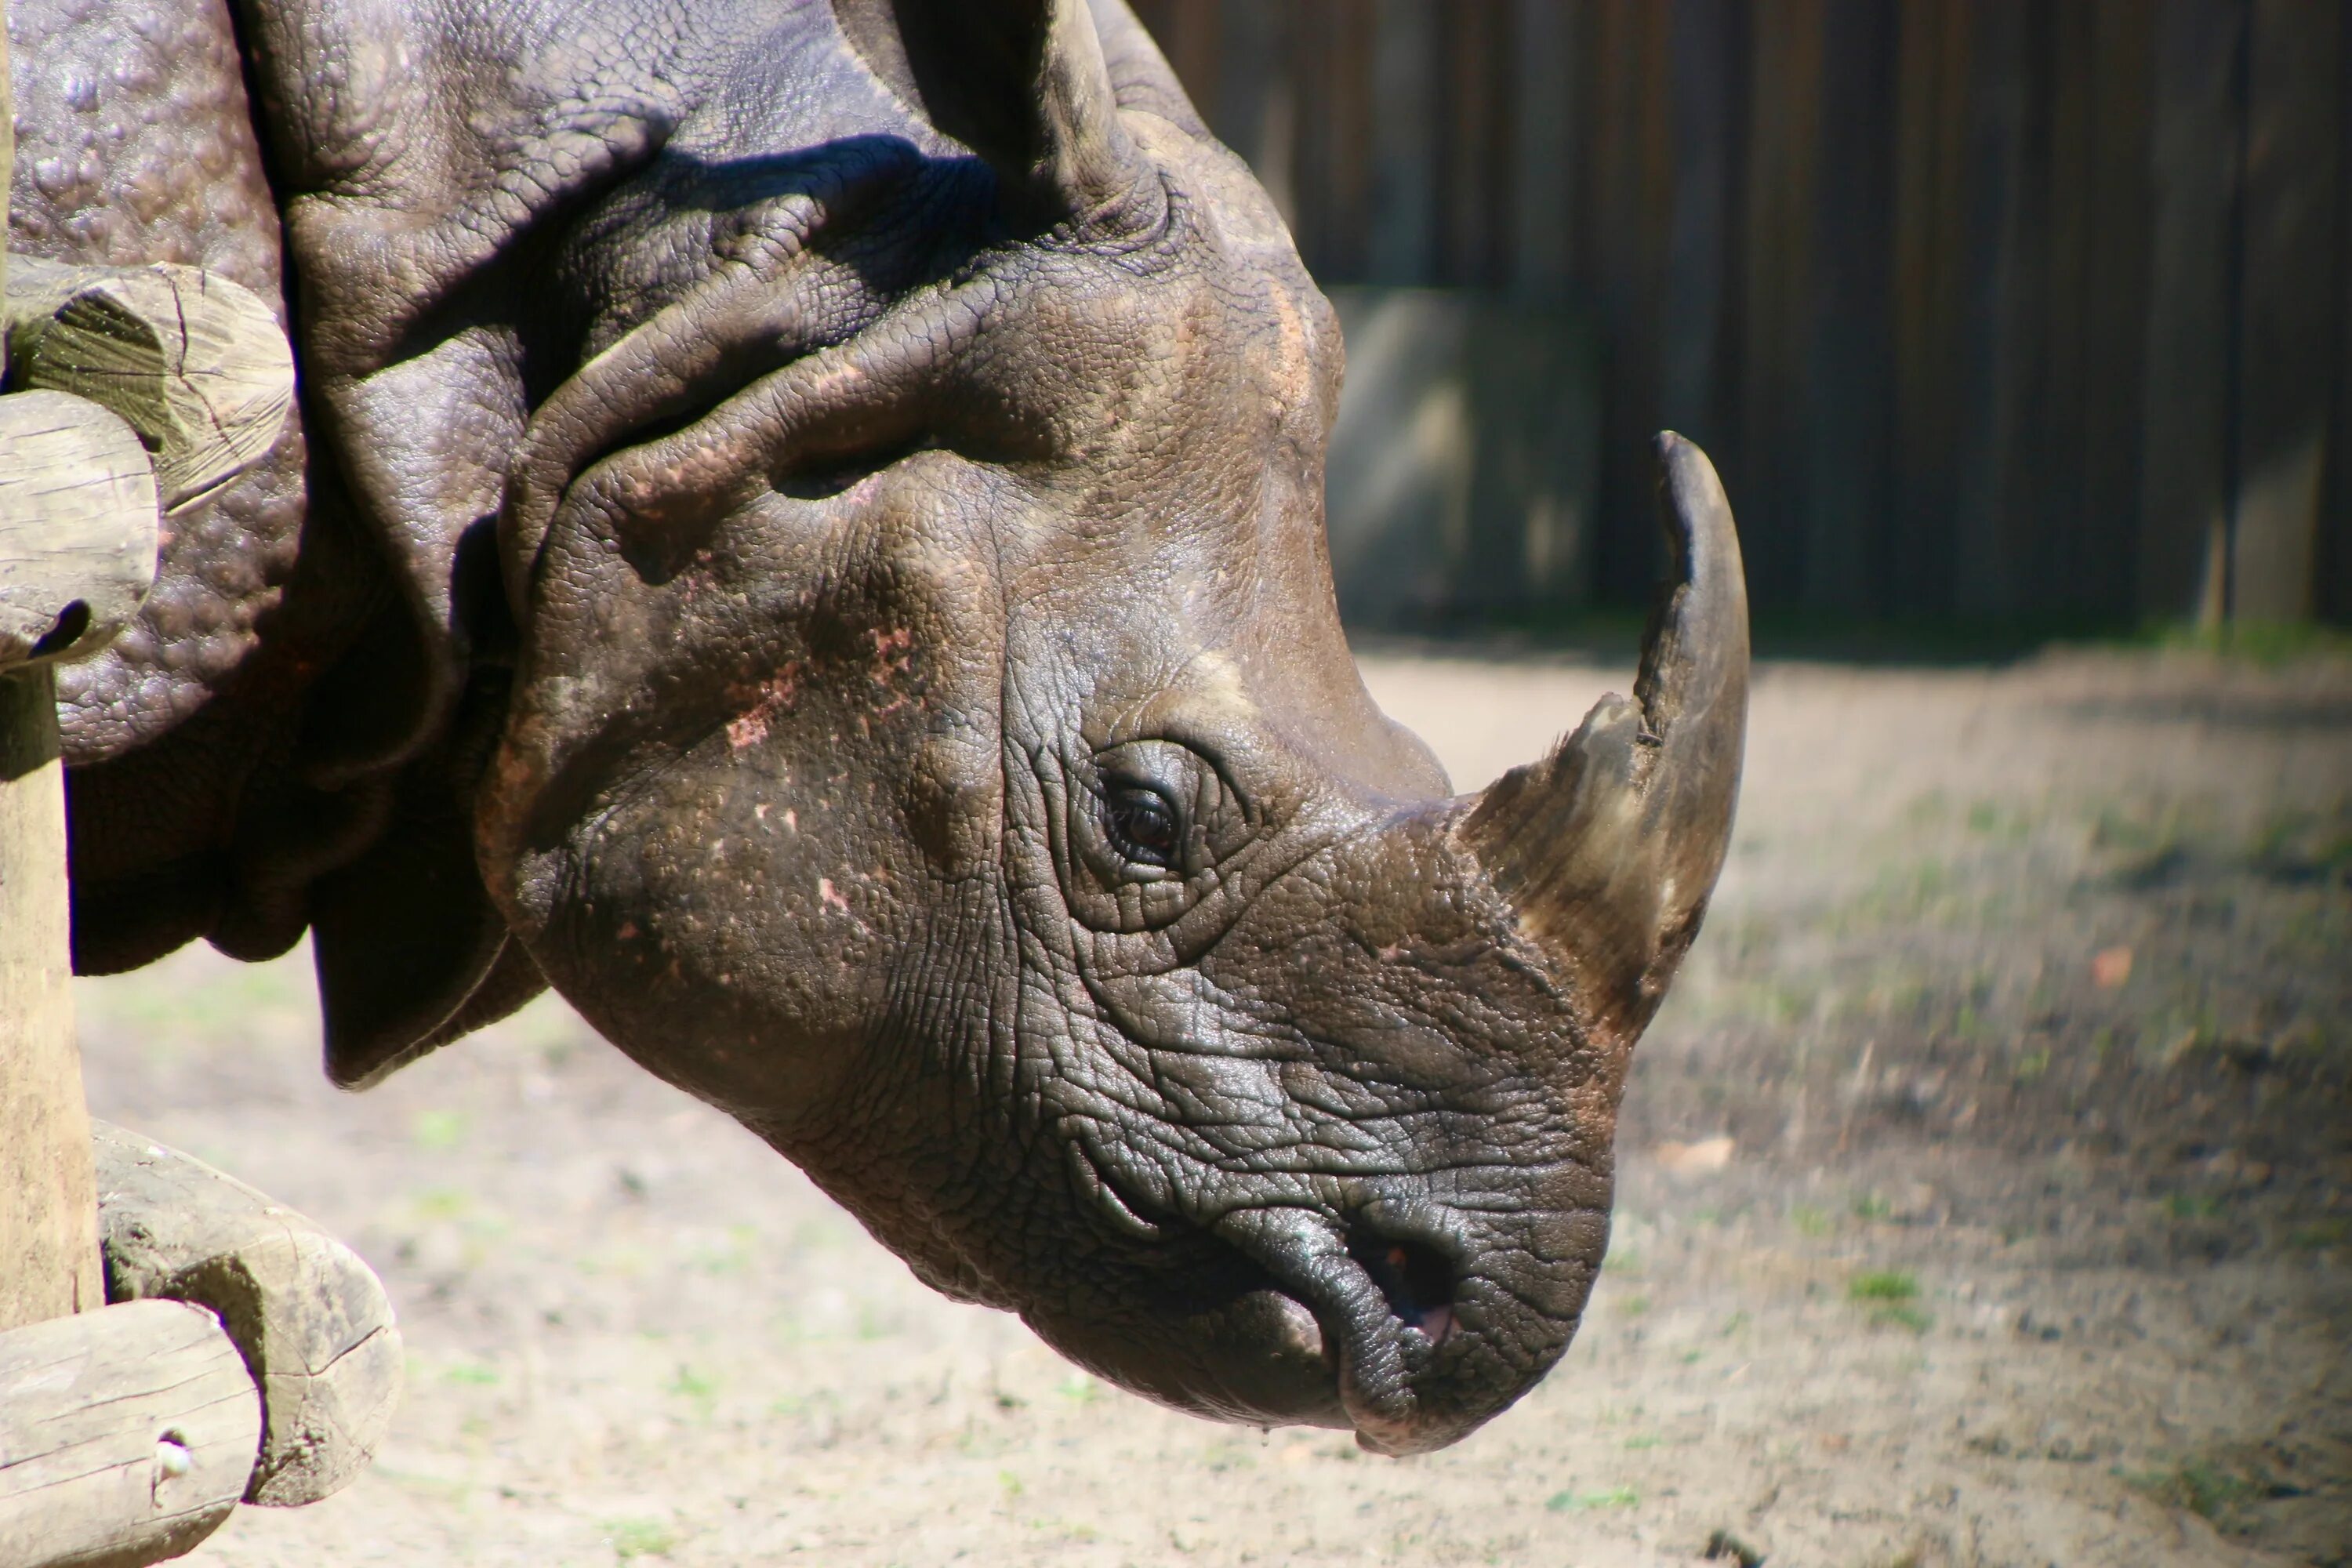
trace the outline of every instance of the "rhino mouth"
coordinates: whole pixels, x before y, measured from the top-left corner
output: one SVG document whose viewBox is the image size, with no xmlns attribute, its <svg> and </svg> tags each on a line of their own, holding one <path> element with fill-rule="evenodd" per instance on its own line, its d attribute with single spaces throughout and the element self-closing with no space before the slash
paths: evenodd
<svg viewBox="0 0 2352 1568">
<path fill-rule="evenodd" d="M 1088 1189 L 1129 1234 L 1185 1260 L 1177 1269 L 1210 1289 L 1197 1309 L 1180 1313 L 1173 1338 L 1130 1358 L 1111 1354 L 1105 1371 L 1130 1387 L 1192 1413 L 1255 1425 L 1298 1424 L 1353 1430 L 1363 1448 L 1393 1457 L 1448 1447 L 1503 1410 L 1538 1380 L 1565 1345 L 1576 1314 L 1547 1310 L 1542 1296 L 1486 1277 L 1479 1260 L 1499 1237 L 1480 1244 L 1465 1216 L 1425 1197 L 1396 1191 L 1342 1212 L 1293 1202 L 1237 1208 L 1195 1220 L 1171 1215 L 1087 1158 Z"/>
<path fill-rule="evenodd" d="M 1471 1368 L 1476 1348 L 1464 1333 L 1458 1299 L 1464 1283 L 1457 1253 L 1428 1238 L 1357 1224 L 1338 1224 L 1313 1211 L 1294 1208 L 1249 1211 L 1220 1221 L 1216 1233 L 1265 1271 L 1284 1298 L 1314 1321 L 1339 1405 L 1362 1447 L 1397 1457 L 1426 1451 L 1454 1442 L 1510 1401 L 1481 1398 Z"/>
</svg>

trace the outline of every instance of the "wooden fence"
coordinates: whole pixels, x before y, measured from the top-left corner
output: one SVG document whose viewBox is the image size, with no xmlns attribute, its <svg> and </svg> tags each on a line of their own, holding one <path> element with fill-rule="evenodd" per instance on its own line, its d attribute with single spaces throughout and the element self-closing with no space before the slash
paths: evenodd
<svg viewBox="0 0 2352 1568">
<path fill-rule="evenodd" d="M 1134 0 L 1215 130 L 1259 170 L 1319 279 L 1333 284 L 1453 285 L 1581 309 L 1601 343 L 1600 503 L 1587 592 L 1612 602 L 1638 597 L 1654 569 L 1644 434 L 1664 425 L 1686 431 L 1714 453 L 1738 509 L 1759 604 L 1840 615 L 2093 620 L 2352 617 L 2352 387 L 2347 375 L 2352 267 L 2352 25 L 2342 0 Z"/>
</svg>

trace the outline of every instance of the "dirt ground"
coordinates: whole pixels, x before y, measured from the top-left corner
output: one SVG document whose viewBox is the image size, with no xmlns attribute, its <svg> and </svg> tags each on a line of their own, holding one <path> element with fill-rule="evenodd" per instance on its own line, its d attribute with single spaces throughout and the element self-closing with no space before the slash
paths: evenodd
<svg viewBox="0 0 2352 1568">
<path fill-rule="evenodd" d="M 222 1165 L 338 1230 L 379 1268 L 401 1310 L 411 1361 L 405 1407 L 376 1467 L 341 1496 L 301 1511 L 242 1510 L 191 1563 L 262 1564 L 1190 1563 L 1813 1564 L 2352 1564 L 2352 667 L 2318 661 L 2268 668 L 2188 655 L 2070 653 L 1992 668 L 1763 668 L 1739 833 L 1709 927 L 1644 1049 L 1629 1098 L 1614 1242 L 1588 1319 L 1566 1362 L 1520 1406 L 1445 1454 L 1387 1462 L 1328 1432 L 1226 1430 L 1161 1411 L 1072 1372 L 1008 1317 L 942 1302 L 748 1133 L 636 1070 L 551 1002 L 352 1098 L 321 1079 L 305 956 L 249 969 L 199 952 L 79 989 L 93 1108 Z M 1433 742 L 1465 788 L 1535 752 L 1622 673 L 1570 662 L 1478 662 L 1391 652 L 1365 661 L 1376 696 Z"/>
</svg>

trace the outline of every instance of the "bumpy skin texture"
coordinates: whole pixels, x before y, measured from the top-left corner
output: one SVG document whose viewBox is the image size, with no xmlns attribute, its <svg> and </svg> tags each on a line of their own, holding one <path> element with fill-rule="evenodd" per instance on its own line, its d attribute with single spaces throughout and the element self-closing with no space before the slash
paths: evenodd
<svg viewBox="0 0 2352 1568">
<path fill-rule="evenodd" d="M 649 1069 L 723 1107 L 815 1176 L 942 1289 L 1021 1312 L 1044 1336 L 1100 1373 L 1184 1408 L 1253 1422 L 1352 1426 L 1370 1447 L 1408 1453 L 1455 1440 L 1507 1405 L 1558 1358 L 1605 1245 L 1610 1140 L 1629 1051 L 1695 931 L 1727 836 L 1744 714 L 1745 603 L 1721 492 L 1694 450 L 1669 445 L 1684 584 L 1663 608 L 1636 701 L 1597 710 L 1585 731 L 1481 801 L 1455 799 L 1429 753 L 1365 694 L 1344 645 L 1322 529 L 1322 464 L 1341 346 L 1334 319 L 1247 170 L 1209 138 L 1118 0 L 246 0 L 234 18 L 259 151 L 241 137 L 213 183 L 156 203 L 152 232 L 268 284 L 263 169 L 294 280 L 312 462 L 299 528 L 299 447 L 219 505 L 169 560 L 155 636 L 126 647 L 77 710 L 79 816 L 152 811 L 157 844 L 200 840 L 228 873 L 216 885 L 296 889 L 316 938 L 331 1064 L 342 1081 L 366 1081 L 552 984 Z M 226 17 L 152 24 L 194 65 L 131 93 L 156 146 L 220 137 L 239 99 Z M 86 906 L 84 951 L 133 955 L 197 930 L 232 946 L 287 936 L 288 901 L 216 891 L 164 926 Z M 52 254 L 87 255 L 144 188 L 140 157 L 99 170 L 25 220 Z M 181 794 L 102 784 L 207 724 L 268 737 Z M 55 30 L 19 30 L 19 83 L 58 85 L 110 46 L 64 17 L 81 0 L 21 0 Z M 292 835 L 307 859 L 233 824 L 277 800 L 345 806 L 341 832 Z M 77 841 L 85 904 L 105 846 Z"/>
<path fill-rule="evenodd" d="M 266 461 L 219 493 L 165 519 L 159 580 L 138 624 L 90 664 L 60 671 L 61 726 L 72 782 L 77 963 L 86 973 L 131 968 L 200 935 L 247 958 L 282 952 L 304 930 L 304 887 L 318 868 L 350 855 L 380 816 L 383 789 L 323 792 L 309 787 L 296 761 L 307 694 L 345 649 L 387 583 L 336 508 L 331 476 L 313 488 L 306 522 L 304 426 L 298 413 Z M 165 260 L 209 267 L 275 304 L 282 300 L 278 218 L 246 102 L 236 41 L 221 0 L 17 0 L 9 8 L 17 142 L 8 238 L 11 250 L 107 266 Z"/>
</svg>

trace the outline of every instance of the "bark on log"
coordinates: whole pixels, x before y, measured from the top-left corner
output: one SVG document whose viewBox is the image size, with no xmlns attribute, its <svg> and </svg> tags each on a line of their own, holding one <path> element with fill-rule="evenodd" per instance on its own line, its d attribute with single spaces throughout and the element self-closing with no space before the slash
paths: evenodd
<svg viewBox="0 0 2352 1568">
<path fill-rule="evenodd" d="M 332 1494 L 367 1465 L 397 1406 L 403 1370 L 402 1342 L 389 1300 L 372 1268 L 345 1245 L 300 1215 L 201 1162 L 105 1122 L 97 1122 L 93 1142 L 108 1295 L 110 1300 L 164 1298 L 202 1304 L 218 1314 L 263 1393 L 264 1433 L 244 1500 L 269 1506 L 299 1506 Z"/>
<path fill-rule="evenodd" d="M 102 1303 L 89 1137 L 71 1008 L 63 784 L 51 672 L 43 668 L 0 675 L 0 1330 L 95 1308 Z"/>
<path fill-rule="evenodd" d="M 142 1301 L 42 1322 L 0 1333 L 0 1561 L 15 1568 L 132 1568 L 184 1554 L 213 1531 L 234 1508 L 250 1472 L 260 1427 L 260 1402 L 236 1348 L 209 1312 L 175 1302 Z"/>
<path fill-rule="evenodd" d="M 157 496 L 150 460 L 138 437 L 121 419 L 89 401 L 50 390 L 0 396 L 0 673 L 31 663 L 70 660 L 94 654 L 135 616 L 154 578 L 158 538 Z"/>
<path fill-rule="evenodd" d="M 127 420 L 152 454 L 163 507 L 173 510 L 205 496 L 259 460 L 274 445 L 291 403 L 295 378 L 289 344 L 271 308 L 247 289 L 194 268 L 166 264 L 121 268 L 79 267 L 17 255 L 8 260 L 5 308 L 13 386 L 68 392 L 97 402 Z"/>
</svg>

